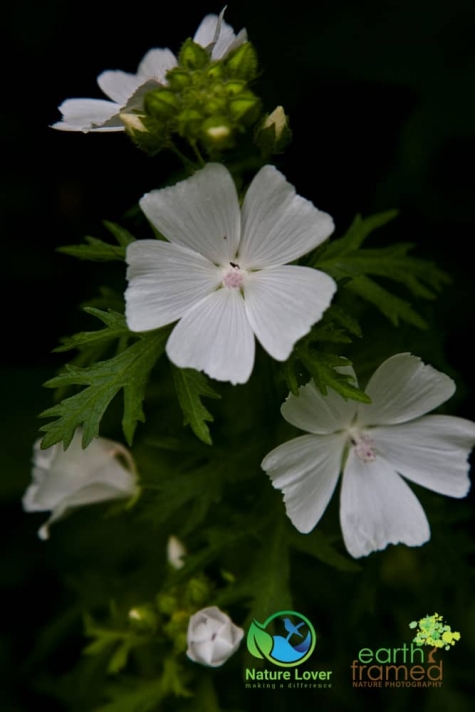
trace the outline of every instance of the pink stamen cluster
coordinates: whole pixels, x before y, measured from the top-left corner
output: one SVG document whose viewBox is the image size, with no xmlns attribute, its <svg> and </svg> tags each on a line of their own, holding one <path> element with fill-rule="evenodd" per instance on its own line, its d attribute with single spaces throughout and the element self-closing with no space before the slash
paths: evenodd
<svg viewBox="0 0 475 712">
<path fill-rule="evenodd" d="M 231 265 L 225 274 L 222 281 L 223 286 L 230 288 L 242 288 L 244 281 L 244 271 L 237 265 L 230 263 Z"/>
</svg>

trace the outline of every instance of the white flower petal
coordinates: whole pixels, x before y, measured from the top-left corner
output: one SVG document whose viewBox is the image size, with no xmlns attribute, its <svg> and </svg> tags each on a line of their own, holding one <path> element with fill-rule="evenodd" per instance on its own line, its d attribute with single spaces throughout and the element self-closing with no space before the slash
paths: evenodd
<svg viewBox="0 0 475 712">
<path fill-rule="evenodd" d="M 236 190 L 230 173 L 224 166 L 217 164 L 208 164 L 205 168 L 197 172 L 190 178 L 168 188 L 153 191 L 145 195 L 140 201 L 140 206 L 147 217 L 158 230 L 172 242 L 200 253 L 212 262 L 223 266 L 233 260 L 238 246 L 240 231 L 240 213 Z"/>
<path fill-rule="evenodd" d="M 233 40 L 234 36 L 234 33 L 231 27 L 221 20 L 223 12 L 219 16 L 214 14 L 210 14 L 204 17 L 199 26 L 193 38 L 194 42 L 205 48 L 217 41 L 218 37 L 216 37 L 216 31 L 219 23 L 222 31 L 223 24 L 231 31 Z"/>
<path fill-rule="evenodd" d="M 129 284 L 125 294 L 126 304 L 126 316 L 128 327 L 133 331 L 139 332 L 154 329 L 176 321 L 188 310 L 217 288 L 222 278 L 221 270 L 199 254 L 188 249 L 158 240 L 140 240 L 129 245 L 127 249 L 127 277 Z"/>
<path fill-rule="evenodd" d="M 296 194 L 295 189 L 275 167 L 267 165 L 258 172 L 247 191 L 243 206 L 242 238 L 240 243 L 238 260 L 241 266 L 247 268 L 260 268 L 281 265 L 296 259 L 314 248 L 326 239 L 333 232 L 334 226 L 332 218 L 327 214 L 317 209 L 311 202 Z"/>
<path fill-rule="evenodd" d="M 360 404 L 358 408 L 358 424 L 365 425 L 379 425 L 403 423 L 419 417 L 439 406 L 453 395 L 455 389 L 455 385 L 451 378 L 435 369 L 429 365 L 425 365 L 419 358 L 407 353 L 401 353 L 389 358 L 375 371 L 368 384 L 366 391 L 372 401 L 371 405 Z"/>
<path fill-rule="evenodd" d="M 261 465 L 271 479 L 274 487 L 283 491 L 287 515 L 299 532 L 308 533 L 315 527 L 323 514 L 332 496 L 338 480 L 346 435 L 341 433 L 332 435 L 305 435 L 278 446 L 265 457 Z"/>
<path fill-rule="evenodd" d="M 287 421 L 298 428 L 308 432 L 321 435 L 328 434 L 341 430 L 351 424 L 356 411 L 356 403 L 350 400 L 346 400 L 333 390 L 329 388 L 326 396 L 321 393 L 312 381 L 300 388 L 298 397 L 290 394 L 281 408 L 281 413 Z M 353 369 L 349 368 L 344 370 L 354 375 Z"/>
<path fill-rule="evenodd" d="M 247 276 L 244 289 L 246 313 L 255 334 L 266 351 L 277 360 L 284 361 L 289 357 L 295 343 L 302 337 L 309 332 L 313 324 L 317 322 L 328 307 L 336 290 L 336 285 L 333 279 L 324 273 L 307 267 L 282 266 L 251 273 Z"/>
<path fill-rule="evenodd" d="M 244 631 L 233 623 L 230 618 L 214 605 L 201 610 L 190 617 L 187 635 L 188 648 L 186 654 L 192 661 L 213 667 L 221 666 L 237 649 L 244 635 Z"/>
<path fill-rule="evenodd" d="M 101 73 L 97 78 L 97 83 L 102 91 L 115 102 L 121 106 L 126 104 L 127 101 L 141 83 L 141 79 L 136 75 L 118 70 L 108 70 Z"/>
<path fill-rule="evenodd" d="M 213 60 L 221 59 L 234 49 L 247 41 L 247 33 L 245 29 L 241 30 L 236 37 L 232 27 L 223 21 L 224 10 L 220 13 L 219 17 L 213 14 L 208 15 L 203 19 L 194 36 L 193 41 L 205 48 L 212 47 L 211 56 Z"/>
<path fill-rule="evenodd" d="M 424 417 L 406 424 L 374 428 L 369 431 L 377 449 L 383 456 L 401 475 L 424 487 L 444 495 L 460 498 L 465 496 L 470 488 L 468 456 L 475 443 L 475 423 L 458 417 L 433 415 Z"/>
<path fill-rule="evenodd" d="M 428 541 L 430 537 L 429 524 L 421 505 L 406 483 L 382 457 L 378 455 L 374 462 L 364 462 L 350 449 L 343 477 L 340 514 L 342 530 L 346 548 L 353 557 L 357 558 L 385 548 L 390 544 L 404 543 L 409 546 L 419 546 Z"/>
<path fill-rule="evenodd" d="M 229 381 L 234 384 L 247 382 L 253 369 L 255 345 L 254 335 L 246 317 L 243 299 L 238 289 L 222 288 L 204 299 L 184 315 L 173 331 L 167 342 L 166 351 L 171 361 L 180 368 L 193 368 L 206 373 L 211 377 L 221 381 Z"/>
<path fill-rule="evenodd" d="M 162 84 L 165 80 L 165 76 L 167 72 L 177 66 L 177 59 L 170 49 L 155 48 L 146 53 L 139 66 L 137 76 L 141 78 L 141 83 L 145 80 L 152 79 Z"/>
<path fill-rule="evenodd" d="M 95 99 L 70 99 L 65 101 L 60 105 L 59 109 L 63 115 L 62 120 L 54 124 L 52 128 L 67 131 L 82 131 L 85 133 L 92 131 L 102 132 L 109 131 L 124 131 L 124 126 L 119 117 L 120 105 L 110 101 Z"/>
<path fill-rule="evenodd" d="M 81 506 L 100 503 L 110 500 L 131 497 L 131 492 L 107 483 L 92 483 L 77 491 L 73 492 L 56 505 L 52 511 L 51 515 L 45 524 L 38 530 L 38 536 L 44 540 L 49 538 L 49 529 L 52 523 L 63 518 L 72 510 Z"/>
<path fill-rule="evenodd" d="M 82 449 L 82 430 L 78 428 L 68 449 L 64 450 L 62 444 L 57 444 L 42 452 L 39 440 L 35 443 L 33 457 L 33 482 L 28 488 L 23 498 L 23 506 L 26 512 L 52 510 L 52 515 L 39 532 L 40 538 L 47 538 L 50 524 L 60 518 L 73 507 L 111 499 L 130 497 L 137 493 L 136 473 L 134 464 L 129 451 L 120 444 L 103 438 L 95 438 L 86 449 Z"/>
</svg>

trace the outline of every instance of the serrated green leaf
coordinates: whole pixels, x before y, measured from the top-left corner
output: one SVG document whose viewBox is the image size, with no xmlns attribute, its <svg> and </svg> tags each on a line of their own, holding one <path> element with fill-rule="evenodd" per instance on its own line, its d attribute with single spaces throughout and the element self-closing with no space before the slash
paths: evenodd
<svg viewBox="0 0 475 712">
<path fill-rule="evenodd" d="M 91 236 L 84 237 L 86 244 L 62 246 L 56 249 L 62 253 L 81 259 L 93 261 L 123 261 L 125 257 L 127 245 L 136 240 L 127 230 L 112 222 L 104 221 L 104 225 L 115 238 L 118 244 L 114 245 Z"/>
<path fill-rule="evenodd" d="M 120 246 L 125 247 L 132 243 L 136 241 L 136 239 L 129 231 L 118 224 L 110 221 L 103 221 L 103 224 L 108 230 L 115 238 Z"/>
<path fill-rule="evenodd" d="M 213 417 L 201 402 L 201 396 L 219 399 L 221 396 L 212 389 L 204 375 L 192 369 L 180 369 L 172 365 L 172 371 L 175 388 L 180 406 L 183 412 L 185 426 L 189 424 L 198 438 L 208 445 L 212 444 L 210 433 L 206 421 L 213 422 Z"/>
<path fill-rule="evenodd" d="M 372 280 L 369 276 L 381 277 L 397 282 L 407 288 L 413 296 L 428 299 L 433 299 L 442 286 L 450 281 L 447 275 L 433 264 L 422 259 L 413 257 L 407 253 L 414 246 L 406 242 L 382 248 L 361 249 L 364 240 L 375 228 L 385 224 L 397 214 L 394 210 L 363 219 L 357 216 L 345 236 L 332 242 L 316 256 L 313 266 L 324 271 L 339 282 L 339 286 L 355 293 L 378 308 L 393 324 L 398 325 L 401 320 L 420 328 L 427 328 L 426 322 L 418 315 L 407 301 L 393 294 Z"/>
<path fill-rule="evenodd" d="M 397 209 L 375 214 L 363 219 L 360 214 L 356 216 L 344 236 L 329 243 L 324 253 L 324 261 L 330 260 L 342 255 L 358 250 L 369 235 L 376 229 L 386 224 L 395 218 L 398 214 Z"/>
<path fill-rule="evenodd" d="M 131 335 L 127 327 L 125 316 L 112 310 L 104 311 L 91 307 L 87 307 L 83 310 L 98 318 L 106 325 L 106 329 L 88 332 L 81 332 L 70 337 L 64 338 L 62 345 L 53 350 L 56 352 L 62 352 L 83 347 L 105 342 L 128 335 Z"/>
<path fill-rule="evenodd" d="M 169 330 L 159 330 L 144 335 L 135 343 L 113 358 L 85 368 L 67 365 L 64 372 L 47 382 L 44 386 L 53 388 L 75 385 L 87 386 L 84 390 L 64 400 L 43 412 L 40 417 L 52 417 L 57 419 L 41 427 L 46 434 L 42 442 L 43 449 L 62 441 L 65 448 L 69 445 L 77 428 L 83 426 L 83 447 L 87 447 L 93 438 L 99 435 L 100 422 L 106 409 L 114 397 L 123 389 L 124 409 L 122 423 L 124 434 L 128 443 L 132 444 L 133 437 L 138 421 L 144 422 L 145 418 L 142 407 L 145 388 L 150 372 L 159 357 L 163 353 Z"/>
<path fill-rule="evenodd" d="M 404 321 L 412 325 L 422 329 L 428 329 L 428 323 L 414 311 L 409 303 L 397 296 L 392 294 L 372 280 L 369 277 L 361 276 L 346 285 L 349 290 L 373 304 L 389 319 L 394 326 L 398 326 L 400 321 Z"/>
<path fill-rule="evenodd" d="M 350 374 L 335 370 L 350 366 L 351 362 L 344 358 L 333 354 L 322 353 L 308 349 L 301 349 L 298 353 L 298 357 L 302 362 L 314 381 L 318 389 L 326 396 L 329 386 L 344 398 L 353 400 L 364 403 L 371 403 L 369 396 L 356 386 L 351 383 L 353 379 Z"/>
<path fill-rule="evenodd" d="M 338 323 L 354 336 L 361 338 L 362 334 L 361 328 L 357 320 L 336 304 L 332 304 L 330 308 L 327 311 L 334 322 Z"/>
</svg>

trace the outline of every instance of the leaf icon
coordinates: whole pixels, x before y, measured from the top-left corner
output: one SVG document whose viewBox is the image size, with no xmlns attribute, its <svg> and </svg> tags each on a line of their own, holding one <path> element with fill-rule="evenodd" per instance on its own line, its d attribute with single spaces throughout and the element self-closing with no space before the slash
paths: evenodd
<svg viewBox="0 0 475 712">
<path fill-rule="evenodd" d="M 258 621 L 254 620 L 249 629 L 247 637 L 247 646 L 249 651 L 254 657 L 262 659 L 264 658 L 268 659 L 274 643 L 273 638 L 270 634 L 266 632 L 262 625 Z"/>
</svg>

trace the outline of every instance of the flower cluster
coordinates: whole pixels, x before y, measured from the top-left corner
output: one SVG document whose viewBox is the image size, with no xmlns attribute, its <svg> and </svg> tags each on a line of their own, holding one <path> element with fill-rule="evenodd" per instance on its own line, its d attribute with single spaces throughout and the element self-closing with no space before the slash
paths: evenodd
<svg viewBox="0 0 475 712">
<path fill-rule="evenodd" d="M 54 124 L 53 128 L 65 131 L 100 132 L 123 131 L 129 126 L 141 129 L 136 117 L 145 115 L 144 98 L 146 94 L 167 84 L 167 73 L 178 66 L 178 60 L 171 50 L 156 48 L 148 51 L 141 61 L 136 74 L 132 74 L 119 70 L 106 70 L 98 76 L 97 83 L 108 99 L 68 99 L 58 107 L 62 114 L 62 120 Z M 222 20 L 224 10 L 220 16 L 208 15 L 202 21 L 193 38 L 195 44 L 204 49 L 212 61 L 221 59 L 248 40 L 246 30 L 241 30 L 236 37 L 232 28 Z"/>
<path fill-rule="evenodd" d="M 136 75 L 114 69 L 103 72 L 97 78 L 98 85 L 110 99 L 69 99 L 61 104 L 62 120 L 54 124 L 53 128 L 66 131 L 98 132 L 127 131 L 140 148 L 152 154 L 171 144 L 173 135 L 177 134 L 191 143 L 201 142 L 210 153 L 233 145 L 235 135 L 243 131 L 259 117 L 260 101 L 248 86 L 257 72 L 257 57 L 244 29 L 235 35 L 233 29 L 223 21 L 224 9 L 220 16 L 209 15 L 204 18 L 194 36 L 183 44 L 178 58 L 168 49 L 155 48 L 149 51 L 140 62 Z"/>
</svg>

